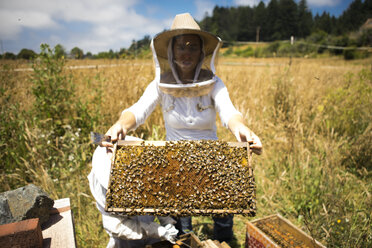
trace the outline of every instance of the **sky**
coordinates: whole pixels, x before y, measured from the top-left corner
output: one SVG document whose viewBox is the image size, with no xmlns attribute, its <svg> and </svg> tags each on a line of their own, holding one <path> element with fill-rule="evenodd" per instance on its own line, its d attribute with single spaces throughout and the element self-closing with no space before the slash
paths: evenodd
<svg viewBox="0 0 372 248">
<path fill-rule="evenodd" d="M 260 0 L 124 0 L 15 0 L 0 0 L 0 53 L 11 52 L 17 55 L 22 48 L 30 49 L 36 52 L 40 52 L 40 44 L 45 43 L 53 47 L 60 43 L 68 53 L 73 47 L 79 47 L 85 53 L 90 52 L 94 54 L 108 50 L 118 51 L 122 48 L 128 48 L 134 40 L 141 40 L 146 34 L 152 37 L 165 29 L 169 29 L 175 15 L 181 13 L 188 12 L 198 21 L 202 20 L 206 13 L 210 15 L 216 5 L 223 7 L 250 6 L 257 6 Z M 348 7 L 352 0 L 307 0 L 307 3 L 313 14 L 327 12 L 337 17 Z M 270 0 L 262 0 L 267 5 Z"/>
</svg>

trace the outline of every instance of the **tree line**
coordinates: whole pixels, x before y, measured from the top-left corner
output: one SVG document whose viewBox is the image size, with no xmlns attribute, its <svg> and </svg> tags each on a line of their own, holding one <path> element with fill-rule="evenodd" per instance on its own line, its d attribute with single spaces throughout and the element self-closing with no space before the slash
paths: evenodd
<svg viewBox="0 0 372 248">
<path fill-rule="evenodd" d="M 372 0 L 354 0 L 344 12 L 338 17 L 332 16 L 327 12 L 313 16 L 309 8 L 306 0 L 301 0 L 297 3 L 293 0 L 272 0 L 266 5 L 261 1 L 257 6 L 251 7 L 247 6 L 229 7 L 225 7 L 215 6 L 210 17 L 207 12 L 203 18 L 199 23 L 202 29 L 217 35 L 224 41 L 225 46 L 232 44 L 237 41 L 262 41 L 269 42 L 283 40 L 289 40 L 292 35 L 297 39 L 307 39 L 312 42 L 341 46 L 372 46 L 372 29 L 358 33 L 357 40 L 348 39 L 350 32 L 358 31 L 368 18 L 372 18 Z M 149 48 L 151 37 L 147 35 L 140 40 L 133 40 L 130 48 L 121 48 L 116 52 L 111 49 L 107 52 L 101 52 L 97 54 L 93 54 L 90 52 L 84 53 L 82 49 L 75 47 L 68 52 L 61 44 L 56 45 L 54 49 L 57 56 L 75 59 L 81 59 L 85 58 L 100 59 L 105 58 L 109 59 L 122 58 L 144 58 L 151 57 L 151 52 Z M 1 56 L 6 59 L 30 59 L 37 56 L 35 52 L 29 49 L 22 49 L 18 55 L 11 53 L 6 53 Z"/>
<path fill-rule="evenodd" d="M 118 52 L 114 52 L 111 48 L 109 51 L 100 52 L 96 54 L 92 54 L 91 52 L 84 53 L 84 52 L 81 48 L 77 47 L 72 48 L 69 52 L 60 44 L 57 44 L 53 50 L 55 58 L 83 59 L 106 59 L 129 58 L 144 57 L 148 57 L 150 53 L 149 47 L 151 40 L 151 36 L 147 35 L 139 41 L 133 40 L 131 46 L 128 48 L 121 48 Z M 37 53 L 30 49 L 23 48 L 17 55 L 11 52 L 7 52 L 2 55 L 0 53 L 0 58 L 7 59 L 24 59 L 29 60 L 33 58 L 37 57 Z"/>
<path fill-rule="evenodd" d="M 358 30 L 364 24 L 368 18 L 372 18 L 372 0 L 354 0 L 344 12 L 337 18 L 331 15 L 327 12 L 313 16 L 307 4 L 307 0 L 301 0 L 297 3 L 293 0 L 271 0 L 266 6 L 262 1 L 255 7 L 244 6 L 234 7 L 215 7 L 211 16 L 206 15 L 200 23 L 202 29 L 218 35 L 225 41 L 265 41 L 288 40 L 292 36 L 299 38 L 305 38 L 314 32 L 323 31 L 331 35 L 343 35 L 349 32 Z"/>
</svg>

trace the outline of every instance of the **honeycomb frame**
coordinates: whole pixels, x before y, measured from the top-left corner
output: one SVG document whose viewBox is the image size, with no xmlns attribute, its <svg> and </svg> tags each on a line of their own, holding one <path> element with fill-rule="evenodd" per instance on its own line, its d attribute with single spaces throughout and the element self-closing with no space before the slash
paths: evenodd
<svg viewBox="0 0 372 248">
<path fill-rule="evenodd" d="M 252 153 L 246 142 L 232 142 L 205 140 L 196 141 L 119 141 L 114 147 L 114 155 L 112 160 L 109 185 L 107 193 L 105 211 L 128 216 L 151 214 L 162 216 L 166 215 L 179 216 L 214 215 L 239 214 L 250 216 L 256 216 L 256 199 L 255 191 L 256 187 L 251 163 Z"/>
</svg>

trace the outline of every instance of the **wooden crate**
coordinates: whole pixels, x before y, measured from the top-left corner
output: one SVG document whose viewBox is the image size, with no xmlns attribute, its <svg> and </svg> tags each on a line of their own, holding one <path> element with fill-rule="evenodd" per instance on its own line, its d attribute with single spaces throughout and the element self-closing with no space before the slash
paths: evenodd
<svg viewBox="0 0 372 248">
<path fill-rule="evenodd" d="M 181 216 L 204 215 L 242 214 L 254 217 L 256 211 L 255 192 L 255 185 L 251 160 L 251 151 L 247 149 L 247 143 L 243 142 L 203 141 L 180 141 L 176 142 L 154 141 L 120 141 L 115 145 L 108 191 L 106 195 L 106 202 L 105 211 L 130 215 L 151 214 Z"/>
<path fill-rule="evenodd" d="M 28 219 L 16 222 L 0 225 L 0 247 L 5 248 L 23 247 L 27 247 L 42 248 L 43 246 L 43 236 L 41 230 L 39 218 L 34 218 L 32 219 Z"/>
<path fill-rule="evenodd" d="M 246 242 L 245 247 L 248 248 L 278 248 L 282 247 L 315 248 L 325 248 L 322 244 L 314 239 L 310 236 L 294 225 L 288 220 L 278 214 L 276 214 L 249 222 L 247 222 L 246 238 Z"/>
</svg>

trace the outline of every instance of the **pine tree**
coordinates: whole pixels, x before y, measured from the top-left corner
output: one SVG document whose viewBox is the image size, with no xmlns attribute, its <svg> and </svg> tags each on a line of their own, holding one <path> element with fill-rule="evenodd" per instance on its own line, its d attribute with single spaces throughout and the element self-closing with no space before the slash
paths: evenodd
<svg viewBox="0 0 372 248">
<path fill-rule="evenodd" d="M 310 35 L 313 24 L 313 20 L 311 11 L 309 11 L 306 0 L 302 0 L 299 2 L 298 9 L 299 20 L 298 27 L 298 36 L 302 38 L 304 38 Z"/>
<path fill-rule="evenodd" d="M 290 39 L 291 36 L 297 36 L 298 32 L 298 15 L 297 4 L 292 0 L 280 0 L 279 3 L 279 14 L 278 18 L 280 35 L 280 39 Z"/>
<path fill-rule="evenodd" d="M 330 33 L 332 32 L 332 21 L 329 13 L 324 11 L 320 17 L 318 14 L 314 17 L 314 26 L 315 30 L 320 30 L 324 31 L 329 34 Z"/>
<path fill-rule="evenodd" d="M 366 20 L 364 13 L 364 5 L 361 0 L 354 0 L 349 6 L 342 14 L 339 18 L 338 20 L 339 24 L 342 28 L 342 33 L 348 32 L 350 31 L 357 30 Z"/>
<path fill-rule="evenodd" d="M 255 32 L 255 36 L 259 35 L 257 36 L 259 37 L 255 37 L 255 40 L 260 40 L 266 37 L 264 37 L 265 33 L 261 32 L 262 27 L 264 27 L 266 26 L 267 16 L 267 11 L 264 3 L 261 1 L 253 10 L 253 28 Z M 261 39 L 260 37 L 261 35 Z"/>
<path fill-rule="evenodd" d="M 237 21 L 238 29 L 237 40 L 240 41 L 253 41 L 254 37 L 253 22 L 253 10 L 251 7 L 247 6 L 241 6 L 237 8 Z"/>
<path fill-rule="evenodd" d="M 267 39 L 267 41 L 277 40 L 280 39 L 280 27 L 277 21 L 278 19 L 279 13 L 279 9 L 277 0 L 271 0 L 268 5 L 267 10 L 268 19 L 266 23 L 265 33 L 265 37 L 269 37 Z"/>
</svg>

